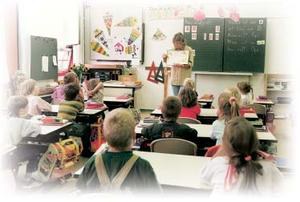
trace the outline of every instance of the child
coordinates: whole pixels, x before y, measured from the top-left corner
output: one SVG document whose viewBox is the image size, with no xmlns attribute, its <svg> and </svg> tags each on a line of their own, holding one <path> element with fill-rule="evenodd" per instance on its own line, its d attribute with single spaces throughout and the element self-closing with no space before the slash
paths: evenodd
<svg viewBox="0 0 300 202">
<path fill-rule="evenodd" d="M 248 83 L 250 82 L 239 82 L 238 81 L 237 86 L 241 95 L 241 105 L 243 106 L 247 106 L 251 104 L 252 104 L 253 100 L 253 90 L 250 84 Z"/>
<path fill-rule="evenodd" d="M 99 103 L 103 103 L 103 96 L 104 98 L 103 91 L 103 87 L 104 89 L 102 82 L 101 82 L 97 79 L 90 79 L 88 82 L 87 88 L 89 93 L 90 101 Z"/>
<path fill-rule="evenodd" d="M 12 145 L 17 145 L 21 140 L 23 137 L 32 136 L 30 137 L 35 137 L 40 134 L 41 130 L 40 126 L 34 123 L 29 120 L 27 120 L 23 117 L 26 117 L 28 110 L 28 101 L 26 97 L 24 96 L 13 96 L 9 98 L 8 103 L 8 109 L 9 117 L 8 121 L 10 126 L 9 129 L 9 134 L 11 141 Z"/>
<path fill-rule="evenodd" d="M 171 137 L 176 138 L 180 138 L 188 140 L 196 143 L 197 133 L 197 131 L 184 124 L 180 124 L 176 122 L 179 115 L 180 114 L 182 105 L 178 97 L 172 96 L 168 96 L 163 102 L 162 109 L 161 109 L 164 120 L 162 123 L 155 123 L 149 127 L 145 128 L 143 128 L 141 134 L 142 132 L 143 137 L 147 139 L 152 141 L 153 140 L 161 138 L 169 138 Z"/>
<path fill-rule="evenodd" d="M 182 104 L 181 112 L 179 116 L 180 117 L 186 117 L 190 118 L 197 119 L 197 117 L 200 113 L 201 112 L 200 107 L 198 104 L 196 92 L 191 88 L 188 87 L 182 88 L 179 93 L 179 99 L 181 100 Z"/>
<path fill-rule="evenodd" d="M 268 157 L 266 154 L 258 150 L 259 143 L 255 128 L 245 119 L 241 117 L 235 117 L 226 124 L 221 148 L 214 158 L 206 164 L 202 170 L 201 178 L 213 186 L 213 194 L 231 193 L 254 194 L 273 194 L 280 190 L 279 182 L 282 181 L 282 175 L 273 163 L 272 161 L 269 161 L 262 159 Z"/>
<path fill-rule="evenodd" d="M 21 95 L 26 96 L 28 100 L 28 114 L 32 115 L 32 116 L 36 115 L 40 115 L 42 111 L 51 111 L 51 105 L 47 102 L 38 96 L 37 96 L 39 91 L 36 85 L 36 81 L 32 79 L 27 79 L 29 80 L 25 80 L 21 85 Z"/>
<path fill-rule="evenodd" d="M 241 94 L 239 92 L 238 88 L 234 87 L 230 87 L 232 88 L 228 88 L 223 91 L 229 93 L 230 93 L 231 96 L 235 97 L 238 105 L 240 106 L 241 104 Z"/>
<path fill-rule="evenodd" d="M 224 130 L 226 123 L 234 117 L 239 116 L 239 106 L 237 103 L 236 98 L 231 96 L 229 93 L 224 92 L 222 93 L 221 93 L 218 99 L 218 109 L 217 113 L 218 115 L 218 119 L 214 121 L 212 125 L 212 129 L 211 138 L 216 139 L 218 139 L 217 140 L 216 144 L 220 144 L 222 142 L 222 138 Z"/>
<path fill-rule="evenodd" d="M 197 98 L 198 96 L 198 94 L 195 87 L 195 83 L 191 78 L 187 78 L 184 80 L 183 87 L 181 89 L 188 87 L 192 89 L 196 94 Z"/>
<path fill-rule="evenodd" d="M 78 83 L 71 83 L 67 85 L 66 85 L 64 90 L 65 94 L 65 101 L 61 102 L 59 105 L 58 117 L 72 121 L 76 119 L 77 113 L 84 110 L 84 106 L 83 97 L 81 93 L 80 95 L 80 85 L 79 87 Z"/>
<path fill-rule="evenodd" d="M 135 139 L 135 134 L 134 130 L 135 126 L 135 122 L 129 111 L 125 109 L 118 108 L 118 109 L 113 110 L 105 117 L 103 128 L 103 133 L 108 145 L 108 150 L 91 157 L 85 165 L 84 169 L 77 183 L 77 187 L 82 191 L 90 192 L 107 191 L 118 191 L 116 190 L 135 192 L 137 193 L 141 191 L 160 191 L 160 187 L 152 167 L 149 162 L 133 154 L 131 148 Z M 128 170 L 128 172 L 124 172 L 125 166 Z M 120 176 L 124 176 L 124 178 L 120 178 Z"/>
<path fill-rule="evenodd" d="M 61 85 L 57 86 L 51 97 L 52 97 L 52 104 L 58 104 L 63 101 L 64 101 L 64 86 L 69 84 L 70 83 L 79 83 L 79 81 L 76 74 L 73 72 L 68 72 L 64 77 L 63 81 L 63 85 Z"/>
</svg>

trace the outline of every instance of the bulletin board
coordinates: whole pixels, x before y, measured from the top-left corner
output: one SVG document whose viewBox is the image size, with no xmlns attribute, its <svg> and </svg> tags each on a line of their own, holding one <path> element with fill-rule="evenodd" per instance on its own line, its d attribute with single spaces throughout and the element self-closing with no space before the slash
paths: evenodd
<svg viewBox="0 0 300 202">
<path fill-rule="evenodd" d="M 57 64 L 57 39 L 53 38 L 44 37 L 36 36 L 31 36 L 30 55 L 31 53 L 30 62 L 30 78 L 37 80 L 46 80 L 50 79 L 57 80 L 58 69 Z M 47 59 L 46 60 L 47 64 L 43 65 L 43 59 Z M 44 61 L 45 64 L 45 60 Z"/>
<path fill-rule="evenodd" d="M 88 26 L 87 30 L 90 53 L 90 60 L 126 60 L 126 61 L 130 60 L 137 59 L 141 60 L 142 52 L 142 41 L 143 37 L 142 22 L 142 8 L 138 9 L 134 8 L 126 10 L 121 7 L 109 8 L 105 8 L 99 5 L 93 5 L 87 8 L 89 26 Z"/>
</svg>

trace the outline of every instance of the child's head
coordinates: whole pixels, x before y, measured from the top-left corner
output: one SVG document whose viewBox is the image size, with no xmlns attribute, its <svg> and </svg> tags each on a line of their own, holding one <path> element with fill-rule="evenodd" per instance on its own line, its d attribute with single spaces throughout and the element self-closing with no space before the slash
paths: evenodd
<svg viewBox="0 0 300 202">
<path fill-rule="evenodd" d="M 24 96 L 11 96 L 8 101 L 8 112 L 10 117 L 25 117 L 27 115 L 28 111 L 28 101 L 26 97 Z"/>
<path fill-rule="evenodd" d="M 79 84 L 75 83 L 69 83 L 71 84 L 67 84 L 64 88 L 65 98 L 65 100 L 70 101 L 76 100 L 77 96 L 78 96 L 80 91 L 80 87 Z"/>
<path fill-rule="evenodd" d="M 127 109 L 121 108 L 117 108 L 108 113 L 104 120 L 103 129 L 103 133 L 106 140 L 109 146 L 114 149 L 118 151 L 126 151 L 131 150 L 131 147 L 135 138 L 135 121 L 132 115 Z"/>
<path fill-rule="evenodd" d="M 20 89 L 21 95 L 25 96 L 32 95 L 37 95 L 38 93 L 38 88 L 36 86 L 36 81 L 32 79 L 28 79 L 21 83 L 21 87 Z"/>
<path fill-rule="evenodd" d="M 64 77 L 64 85 L 66 85 L 70 83 L 79 83 L 79 81 L 77 75 L 73 72 L 68 72 Z"/>
<path fill-rule="evenodd" d="M 246 82 L 242 81 L 244 82 L 238 82 L 237 84 L 238 90 L 239 88 L 240 93 L 244 95 L 250 93 L 252 90 L 252 88 L 249 82 Z"/>
<path fill-rule="evenodd" d="M 162 114 L 165 120 L 176 121 L 181 111 L 182 106 L 181 102 L 178 97 L 174 96 L 168 96 L 170 97 L 165 98 L 163 102 L 162 109 L 161 107 Z"/>
<path fill-rule="evenodd" d="M 237 170 L 238 174 L 242 172 L 245 176 L 240 188 L 245 191 L 246 190 L 250 190 L 254 188 L 255 184 L 256 175 L 257 173 L 261 174 L 262 166 L 257 162 L 258 156 L 259 143 L 255 128 L 253 127 L 251 123 L 244 118 L 240 117 L 235 117 L 227 123 L 226 128 L 225 126 L 224 134 L 222 139 L 223 141 L 222 145 L 226 154 L 230 160 L 230 164 L 234 165 Z"/>
<path fill-rule="evenodd" d="M 221 93 L 218 99 L 218 112 L 219 118 L 225 119 L 225 123 L 234 117 L 239 116 L 239 106 L 235 97 L 231 96 L 231 94 L 227 92 L 222 92 L 224 93 Z"/>
<path fill-rule="evenodd" d="M 195 85 L 194 81 L 190 78 L 187 78 L 185 79 L 183 84 L 184 88 L 188 87 L 194 90 L 195 89 Z"/>
<path fill-rule="evenodd" d="M 87 87 L 89 91 L 90 91 L 96 88 L 96 86 L 101 82 L 97 79 L 90 79 L 88 82 L 88 83 Z"/>
<path fill-rule="evenodd" d="M 185 107 L 189 108 L 194 106 L 197 105 L 197 95 L 195 91 L 192 88 L 186 87 L 182 89 L 181 89 L 178 96 L 182 103 L 182 106 Z"/>
<path fill-rule="evenodd" d="M 230 87 L 232 88 L 228 88 L 223 91 L 231 94 L 230 95 L 236 98 L 238 104 L 240 105 L 241 103 L 241 94 L 239 92 L 238 88 L 234 87 Z"/>
</svg>

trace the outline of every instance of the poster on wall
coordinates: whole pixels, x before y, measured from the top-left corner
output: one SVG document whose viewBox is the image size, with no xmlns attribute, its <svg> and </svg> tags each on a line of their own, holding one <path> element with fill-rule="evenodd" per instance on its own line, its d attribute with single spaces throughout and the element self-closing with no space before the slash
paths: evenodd
<svg viewBox="0 0 300 202">
<path fill-rule="evenodd" d="M 98 6 L 94 5 L 89 8 L 90 28 L 90 35 L 89 46 L 91 55 L 90 56 L 90 60 L 126 60 L 141 59 L 142 43 L 142 9 L 133 9 L 125 10 L 120 7 L 112 8 L 105 8 Z"/>
</svg>

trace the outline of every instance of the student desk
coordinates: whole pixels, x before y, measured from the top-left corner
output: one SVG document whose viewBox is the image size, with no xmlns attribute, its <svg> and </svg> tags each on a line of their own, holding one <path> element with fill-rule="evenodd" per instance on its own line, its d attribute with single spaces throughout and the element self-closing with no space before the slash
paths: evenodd
<svg viewBox="0 0 300 202">
<path fill-rule="evenodd" d="M 198 138 L 210 138 L 211 133 L 212 129 L 212 125 L 200 124 L 185 124 L 192 128 L 196 130 L 197 130 L 198 134 Z M 257 131 L 258 139 L 261 141 L 268 141 L 277 142 L 277 140 L 275 136 L 270 132 L 265 132 Z M 136 135 L 137 134 L 141 134 L 142 128 L 141 126 L 137 125 L 135 128 Z"/>
<path fill-rule="evenodd" d="M 120 84 L 113 81 L 107 81 L 103 83 L 104 88 L 116 88 L 127 89 L 131 89 L 132 91 L 132 95 L 133 99 L 132 102 L 132 106 L 134 106 L 134 100 L 135 92 L 137 89 L 141 89 L 143 85 L 130 85 Z"/>
<path fill-rule="evenodd" d="M 201 106 L 203 108 L 211 108 L 211 107 L 213 100 L 214 99 L 202 99 L 198 98 L 198 102 Z"/>
<path fill-rule="evenodd" d="M 133 151 L 133 153 L 148 161 L 152 166 L 157 177 L 158 182 L 162 185 L 177 187 L 197 189 L 200 189 L 208 191 L 212 189 L 208 185 L 202 182 L 200 178 L 201 172 L 202 167 L 211 159 L 209 157 L 205 157 L 182 155 L 149 152 Z M 77 176 L 81 174 L 83 170 L 83 166 L 82 168 L 73 174 Z M 97 154 L 98 152 L 94 153 Z"/>
<path fill-rule="evenodd" d="M 216 120 L 218 116 L 217 115 L 217 109 L 213 109 L 201 108 L 201 112 L 197 119 L 202 123 L 205 124 L 211 124 Z M 257 114 L 253 113 L 245 113 L 244 116 L 247 120 L 257 120 L 258 118 Z M 156 109 L 150 113 L 152 114 L 150 115 L 158 116 L 162 116 L 162 113 L 160 109 Z"/>
<path fill-rule="evenodd" d="M 101 107 L 103 108 L 95 109 L 85 109 L 81 112 L 79 112 L 76 118 L 76 121 L 79 122 L 92 123 L 96 122 L 98 117 L 101 116 L 105 117 L 104 116 L 105 111 L 109 109 L 105 106 Z M 52 107 L 51 112 L 44 112 L 44 114 L 53 116 L 57 116 L 57 114 L 59 109 L 59 105 L 52 105 Z"/>
<path fill-rule="evenodd" d="M 267 111 L 269 111 L 271 107 L 275 104 L 272 100 L 268 99 L 257 99 L 252 103 L 259 104 L 266 106 Z"/>
<path fill-rule="evenodd" d="M 104 103 L 108 106 L 110 110 L 121 107 L 126 108 L 127 108 L 131 105 L 130 104 L 134 102 L 134 98 L 132 97 L 127 98 L 123 99 L 122 98 L 120 99 L 116 97 L 111 97 L 105 96 L 103 100 Z"/>
</svg>

